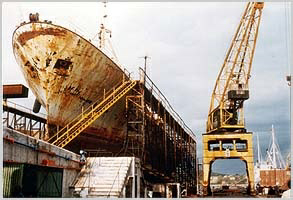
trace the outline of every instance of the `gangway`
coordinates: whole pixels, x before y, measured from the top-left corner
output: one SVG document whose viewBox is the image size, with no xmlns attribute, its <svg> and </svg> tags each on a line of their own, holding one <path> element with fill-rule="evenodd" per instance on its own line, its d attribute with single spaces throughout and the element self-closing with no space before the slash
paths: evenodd
<svg viewBox="0 0 293 200">
<path fill-rule="evenodd" d="M 137 81 L 127 80 L 128 81 L 123 81 L 121 85 L 116 89 L 113 89 L 113 92 L 108 95 L 104 100 L 99 103 L 95 102 L 85 110 L 73 120 L 64 127 L 50 138 L 49 137 L 48 142 L 52 143 L 52 144 L 62 148 L 64 147 L 81 133 L 95 121 L 104 113 L 110 108 L 137 84 Z"/>
</svg>

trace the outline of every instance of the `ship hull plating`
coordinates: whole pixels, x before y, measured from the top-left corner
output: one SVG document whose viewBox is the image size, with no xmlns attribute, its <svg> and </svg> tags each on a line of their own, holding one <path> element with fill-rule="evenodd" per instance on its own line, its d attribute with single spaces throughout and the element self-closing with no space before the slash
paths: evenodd
<svg viewBox="0 0 293 200">
<path fill-rule="evenodd" d="M 72 31 L 56 25 L 41 22 L 23 24 L 16 29 L 13 35 L 13 49 L 16 60 L 21 69 L 27 83 L 38 100 L 47 111 L 48 124 L 64 126 L 81 113 L 82 109 L 87 107 L 96 101 L 103 98 L 105 91 L 109 91 L 122 81 L 124 73 L 115 63 L 96 47 L 86 40 Z M 91 125 L 88 131 L 95 134 L 104 139 L 124 139 L 123 132 L 126 122 L 124 117 L 125 105 L 125 98 L 123 98 L 106 113 Z"/>
</svg>

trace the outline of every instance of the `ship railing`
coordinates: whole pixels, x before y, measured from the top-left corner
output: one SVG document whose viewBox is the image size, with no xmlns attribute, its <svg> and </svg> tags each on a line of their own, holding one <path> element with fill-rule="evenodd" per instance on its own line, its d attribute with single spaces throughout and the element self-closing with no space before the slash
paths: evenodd
<svg viewBox="0 0 293 200">
<path fill-rule="evenodd" d="M 85 38 L 83 39 L 90 38 L 90 37 L 88 33 L 89 33 L 89 29 L 88 31 L 85 26 L 81 25 L 79 22 L 78 26 L 76 23 L 69 19 L 65 18 L 55 18 L 53 21 L 57 24 L 59 24 L 64 27 L 77 34 L 83 38 Z M 90 41 L 90 39 L 86 39 L 88 40 Z"/>
<path fill-rule="evenodd" d="M 56 141 L 59 138 L 70 129 L 77 123 L 84 118 L 85 114 L 86 115 L 97 108 L 95 107 L 100 104 L 104 100 L 107 98 L 109 98 L 109 100 L 116 97 L 117 94 L 119 94 L 120 88 L 123 84 L 129 81 L 129 79 L 125 76 L 123 76 L 123 80 L 115 85 L 113 88 L 106 92 L 104 89 L 104 95 L 103 99 L 99 99 L 93 103 L 85 109 L 82 106 L 81 114 L 80 114 L 77 116 L 64 127 L 50 138 L 47 140 L 50 142 Z M 107 102 L 107 101 L 103 103 L 106 104 Z M 112 97 L 109 96 L 112 95 Z"/>
<path fill-rule="evenodd" d="M 29 114 L 33 115 L 46 119 L 47 117 L 47 115 L 43 113 L 34 113 L 33 110 L 26 107 L 18 104 L 14 102 L 13 102 L 3 99 L 3 103 L 2 101 L 3 106 L 5 106 L 19 110 Z"/>
<path fill-rule="evenodd" d="M 139 68 L 140 72 L 140 81 L 143 82 L 144 82 L 145 87 L 152 92 L 152 93 L 157 99 L 172 116 L 177 122 L 194 141 L 196 141 L 196 137 L 192 130 L 187 126 L 183 120 L 176 111 L 172 107 L 167 99 L 153 82 L 148 76 L 142 68 Z"/>
<path fill-rule="evenodd" d="M 109 95 L 112 93 L 125 82 L 131 80 L 132 80 L 130 74 L 132 73 L 130 73 L 125 69 L 124 68 L 124 73 L 122 79 L 123 80 L 119 82 L 115 85 L 109 90 L 107 92 L 104 88 L 103 100 Z M 97 102 L 98 104 L 98 101 Z"/>
<path fill-rule="evenodd" d="M 131 73 L 125 68 L 124 67 L 123 71 L 127 78 L 131 80 L 132 80 L 131 75 Z"/>
<path fill-rule="evenodd" d="M 21 105 L 12 102 L 5 100 L 3 100 L 3 108 L 2 119 L 3 127 L 7 127 L 21 132 L 25 134 L 39 139 L 43 139 L 44 136 L 45 138 L 47 120 L 46 119 L 46 115 L 42 113 L 35 113 L 30 109 Z"/>
</svg>

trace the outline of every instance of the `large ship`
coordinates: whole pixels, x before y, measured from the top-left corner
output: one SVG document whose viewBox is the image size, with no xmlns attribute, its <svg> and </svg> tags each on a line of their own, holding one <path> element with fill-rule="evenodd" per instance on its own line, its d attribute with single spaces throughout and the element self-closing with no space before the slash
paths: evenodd
<svg viewBox="0 0 293 200">
<path fill-rule="evenodd" d="M 13 49 L 16 60 L 21 69 L 26 81 L 31 89 L 37 100 L 46 109 L 48 123 L 63 127 L 80 114 L 83 108 L 86 108 L 96 101 L 100 99 L 114 87 L 120 84 L 123 78 L 129 78 L 122 69 L 117 64 L 98 48 L 78 34 L 60 26 L 52 24 L 52 22 L 45 20 L 40 22 L 38 14 L 30 14 L 30 22 L 23 23 L 14 31 L 13 38 Z M 98 139 L 111 142 L 111 139 L 119 141 L 124 139 L 124 132 L 126 122 L 124 116 L 124 110 L 125 98 L 121 100 L 105 113 L 85 131 L 92 134 Z M 88 148 L 91 141 L 85 140 Z"/>
<path fill-rule="evenodd" d="M 105 54 L 101 47 L 105 44 L 105 37 L 111 34 L 102 22 L 99 34 L 100 43 L 99 48 L 78 34 L 66 28 L 54 24 L 50 21 L 40 21 L 38 14 L 31 14 L 28 22 L 21 23 L 13 33 L 13 49 L 16 60 L 29 86 L 38 101 L 45 109 L 47 113 L 47 135 L 44 139 L 55 145 L 77 153 L 81 150 L 85 150 L 90 157 L 103 156 L 134 156 L 140 159 L 145 180 L 151 183 L 174 182 L 180 183 L 196 192 L 196 139 L 194 133 L 189 129 L 181 118 L 171 106 L 165 97 L 147 75 L 144 70 L 140 68 L 140 76 L 138 80 L 133 80 L 125 69 L 121 68 L 114 59 Z"/>
</svg>

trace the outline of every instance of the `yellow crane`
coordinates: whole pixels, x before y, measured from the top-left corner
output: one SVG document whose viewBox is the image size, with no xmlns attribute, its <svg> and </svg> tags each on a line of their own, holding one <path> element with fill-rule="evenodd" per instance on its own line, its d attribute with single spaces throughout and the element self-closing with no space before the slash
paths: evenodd
<svg viewBox="0 0 293 200">
<path fill-rule="evenodd" d="M 249 98 L 249 82 L 251 69 L 258 33 L 262 12 L 264 6 L 264 2 L 248 2 L 225 58 L 224 62 L 218 75 L 211 99 L 209 112 L 208 116 L 206 132 L 203 136 L 203 191 L 206 196 L 210 191 L 210 176 L 212 163 L 217 159 L 240 159 L 244 161 L 246 165 L 247 174 L 248 178 L 249 192 L 254 192 L 254 170 L 253 151 L 252 132 L 246 132 L 244 120 L 244 114 L 243 109 L 244 101 Z"/>
<path fill-rule="evenodd" d="M 245 132 L 244 121 L 243 104 L 249 97 L 248 85 L 249 81 L 252 62 L 254 54 L 260 21 L 264 4 L 263 2 L 249 2 L 246 7 L 227 53 L 219 74 L 212 94 L 207 124 L 207 133 L 212 133 L 216 131 L 236 131 Z"/>
</svg>

